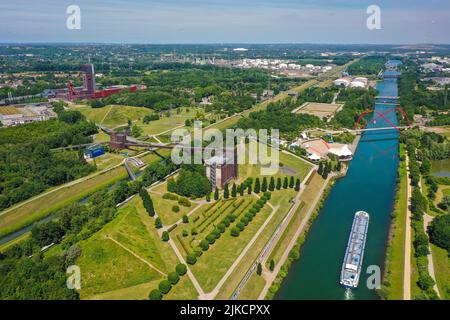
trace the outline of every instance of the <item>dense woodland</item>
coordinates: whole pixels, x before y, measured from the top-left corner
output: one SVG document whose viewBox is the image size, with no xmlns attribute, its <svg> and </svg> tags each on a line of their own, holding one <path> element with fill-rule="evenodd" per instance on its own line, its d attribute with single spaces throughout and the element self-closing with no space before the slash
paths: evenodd
<svg viewBox="0 0 450 320">
<path fill-rule="evenodd" d="M 353 76 L 362 75 L 376 75 L 382 70 L 384 70 L 385 64 L 389 59 L 385 56 L 368 56 L 350 65 L 347 69 L 348 73 Z"/>
<path fill-rule="evenodd" d="M 0 209 L 6 208 L 14 204 L 27 199 L 42 192 L 50 187 L 59 185 L 86 175 L 94 171 L 95 167 L 86 163 L 82 153 L 74 151 L 50 151 L 54 148 L 92 142 L 91 135 L 97 132 L 95 125 L 86 121 L 80 113 L 75 111 L 63 111 L 59 110 L 59 119 L 42 122 L 37 122 L 20 126 L 0 129 Z"/>
<path fill-rule="evenodd" d="M 406 110 L 408 117 L 413 118 L 414 114 L 426 114 L 426 110 L 441 111 L 446 111 L 450 109 L 450 102 L 448 89 L 435 91 L 427 89 L 426 84 L 420 81 L 421 76 L 419 72 L 419 66 L 413 62 L 409 62 L 403 67 L 402 74 L 398 82 L 399 86 L 400 104 L 402 108 Z M 448 117 L 444 118 L 439 118 L 436 120 L 443 124 L 448 121 Z"/>
</svg>

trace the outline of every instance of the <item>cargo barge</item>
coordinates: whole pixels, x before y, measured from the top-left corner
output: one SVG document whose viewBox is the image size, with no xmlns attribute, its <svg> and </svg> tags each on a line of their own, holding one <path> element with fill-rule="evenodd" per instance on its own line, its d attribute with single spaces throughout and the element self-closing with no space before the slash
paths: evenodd
<svg viewBox="0 0 450 320">
<path fill-rule="evenodd" d="M 357 288 L 359 283 L 363 260 L 364 252 L 368 229 L 369 219 L 369 214 L 364 211 L 357 211 L 355 214 L 346 250 L 341 272 L 340 281 L 341 285 L 347 288 Z"/>
</svg>

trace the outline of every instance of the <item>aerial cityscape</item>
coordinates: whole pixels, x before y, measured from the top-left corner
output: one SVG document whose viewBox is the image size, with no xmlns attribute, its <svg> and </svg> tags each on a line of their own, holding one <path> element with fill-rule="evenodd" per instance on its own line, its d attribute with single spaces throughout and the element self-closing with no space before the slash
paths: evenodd
<svg viewBox="0 0 450 320">
<path fill-rule="evenodd" d="M 272 302 L 292 300 L 450 300 L 450 21 L 450 4 L 440 0 L 441 8 L 418 1 L 380 1 L 376 6 L 366 1 L 279 1 L 211 1 L 134 1 L 131 9 L 119 1 L 63 3 L 51 0 L 22 9 L 12 3 L 0 5 L 0 67 L 0 300 L 144 300 L 164 306 L 164 300 L 190 301 L 194 300 L 257 301 Z M 392 16 L 409 15 L 419 32 L 405 32 L 406 28 Z M 176 313 L 198 315 L 203 309 L 189 306 Z M 228 19 L 233 26 L 218 25 Z M 312 19 L 295 20 L 305 14 Z"/>
</svg>

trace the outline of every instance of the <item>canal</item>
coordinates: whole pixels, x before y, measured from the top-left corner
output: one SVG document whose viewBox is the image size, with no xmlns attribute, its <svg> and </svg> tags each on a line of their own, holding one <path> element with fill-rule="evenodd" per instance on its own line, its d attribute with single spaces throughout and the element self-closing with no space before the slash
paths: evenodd
<svg viewBox="0 0 450 320">
<path fill-rule="evenodd" d="M 346 176 L 335 183 L 307 237 L 300 254 L 300 259 L 293 264 L 277 295 L 276 299 L 377 299 L 375 292 L 367 288 L 366 281 L 369 275 L 365 273 L 369 265 L 376 265 L 383 269 L 390 218 L 394 203 L 398 163 L 398 133 L 396 129 L 385 131 L 374 131 L 366 132 L 362 137 Z M 354 215 L 357 210 L 367 211 L 370 215 L 370 221 L 361 277 L 359 287 L 353 290 L 345 289 L 339 285 L 340 273 L 347 243 Z M 377 103 L 375 107 L 376 112 L 385 113 L 385 117 L 368 124 L 367 127 L 385 127 L 397 124 L 396 112 L 388 112 L 394 106 Z M 385 79 L 376 86 L 380 96 L 398 96 L 397 79 Z M 372 119 L 376 118 L 378 114 L 374 113 Z"/>
</svg>

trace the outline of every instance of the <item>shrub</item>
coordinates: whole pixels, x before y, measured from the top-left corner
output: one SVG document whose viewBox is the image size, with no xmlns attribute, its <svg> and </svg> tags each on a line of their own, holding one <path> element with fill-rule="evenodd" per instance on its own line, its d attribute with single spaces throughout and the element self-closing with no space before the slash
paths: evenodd
<svg viewBox="0 0 450 320">
<path fill-rule="evenodd" d="M 183 215 L 182 220 L 184 224 L 189 223 L 189 217 L 187 215 Z"/>
<path fill-rule="evenodd" d="M 170 193 L 166 193 L 163 195 L 163 199 L 172 200 L 178 200 L 178 196 L 174 194 Z"/>
<path fill-rule="evenodd" d="M 155 219 L 155 227 L 158 229 L 162 228 L 163 224 L 162 226 L 162 222 L 160 218 L 159 217 Z"/>
<path fill-rule="evenodd" d="M 203 251 L 199 246 L 194 249 L 194 253 L 196 257 L 200 257 L 203 253 Z"/>
<path fill-rule="evenodd" d="M 210 234 L 208 235 L 207 235 L 205 239 L 208 243 L 209 244 L 214 244 L 216 239 L 215 235 L 211 234 Z M 201 242 L 200 245 L 203 248 L 204 247 Z M 206 248 L 205 250 L 207 250 Z"/>
<path fill-rule="evenodd" d="M 215 228 L 212 232 L 211 234 L 217 239 L 220 238 L 222 232 L 217 228 Z"/>
<path fill-rule="evenodd" d="M 192 228 L 191 231 L 191 235 L 194 236 L 198 234 L 198 232 L 196 228 Z"/>
<path fill-rule="evenodd" d="M 162 234 L 162 240 L 166 242 L 169 241 L 169 233 L 166 231 L 165 230 Z"/>
<path fill-rule="evenodd" d="M 217 229 L 221 232 L 219 233 L 223 233 L 225 231 L 226 227 L 226 225 L 222 222 L 223 223 L 219 223 L 219 226 L 218 224 Z"/>
<path fill-rule="evenodd" d="M 229 197 L 229 187 L 227 183 L 224 185 L 224 191 L 223 196 L 224 194 L 224 199 L 228 199 Z"/>
<path fill-rule="evenodd" d="M 255 216 L 251 213 L 246 213 L 245 215 L 245 219 L 246 217 L 250 222 L 253 218 Z"/>
<path fill-rule="evenodd" d="M 270 262 L 269 266 L 269 270 L 272 271 L 274 271 L 275 267 L 275 261 L 272 259 Z"/>
<path fill-rule="evenodd" d="M 223 219 L 222 222 L 226 227 L 229 227 L 231 223 L 230 219 L 227 217 Z"/>
<path fill-rule="evenodd" d="M 245 227 L 244 223 L 240 222 L 236 224 L 236 227 L 241 231 L 242 231 L 246 228 Z"/>
<path fill-rule="evenodd" d="M 181 263 L 176 266 L 176 271 L 179 276 L 182 276 L 186 274 L 187 272 L 187 266 L 183 264 L 182 265 Z"/>
<path fill-rule="evenodd" d="M 161 300 L 162 298 L 162 294 L 160 290 L 156 289 L 155 289 L 151 291 L 149 295 L 149 299 L 152 300 Z"/>
<path fill-rule="evenodd" d="M 248 218 L 244 217 L 240 219 L 240 222 L 244 224 L 246 226 L 247 226 L 250 220 Z"/>
<path fill-rule="evenodd" d="M 440 247 L 445 249 L 450 253 L 450 214 L 447 214 L 436 217 L 429 226 L 428 232 L 430 237 L 430 242 Z"/>
<path fill-rule="evenodd" d="M 180 209 L 178 205 L 174 205 L 172 208 L 172 211 L 176 213 L 180 211 Z"/>
<path fill-rule="evenodd" d="M 182 229 L 182 235 L 183 237 L 187 237 L 189 235 L 188 231 L 184 229 L 183 231 Z"/>
<path fill-rule="evenodd" d="M 167 231 L 169 232 L 169 233 L 174 230 L 177 226 L 177 224 L 172 225 Z"/>
<path fill-rule="evenodd" d="M 435 283 L 431 276 L 427 273 L 425 272 L 421 272 L 419 275 L 419 279 L 417 283 L 420 288 L 425 291 L 426 291 L 434 286 Z"/>
<path fill-rule="evenodd" d="M 192 204 L 191 203 L 187 198 L 181 197 L 180 197 L 178 201 L 179 204 L 185 207 L 191 207 Z"/>
<path fill-rule="evenodd" d="M 209 241 L 205 240 L 202 240 L 199 245 L 200 248 L 204 251 L 208 250 L 209 248 Z"/>
<path fill-rule="evenodd" d="M 187 263 L 191 265 L 194 265 L 197 261 L 197 257 L 193 254 L 188 254 L 186 260 Z"/>
<path fill-rule="evenodd" d="M 238 237 L 240 233 L 240 229 L 236 227 L 233 227 L 230 231 L 230 235 L 234 237 Z"/>
<path fill-rule="evenodd" d="M 228 218 L 230 222 L 234 222 L 236 220 L 236 216 L 234 214 L 230 214 L 226 217 Z"/>
<path fill-rule="evenodd" d="M 159 291 L 164 294 L 167 294 L 171 289 L 171 284 L 168 280 L 164 280 L 159 283 Z"/>
<path fill-rule="evenodd" d="M 290 189 L 294 188 L 295 184 L 295 181 L 293 176 L 290 176 L 289 184 L 289 188 L 292 188 Z"/>
<path fill-rule="evenodd" d="M 217 187 L 214 192 L 214 200 L 216 200 L 216 202 L 219 198 L 219 191 Z"/>
<path fill-rule="evenodd" d="M 262 267 L 261 263 L 258 263 L 257 268 L 257 274 L 260 275 L 261 275 L 263 270 L 262 271 Z"/>
<path fill-rule="evenodd" d="M 172 285 L 176 285 L 174 284 L 178 283 L 179 279 L 180 279 L 178 273 L 176 272 L 172 272 L 168 274 L 168 280 Z"/>
</svg>

